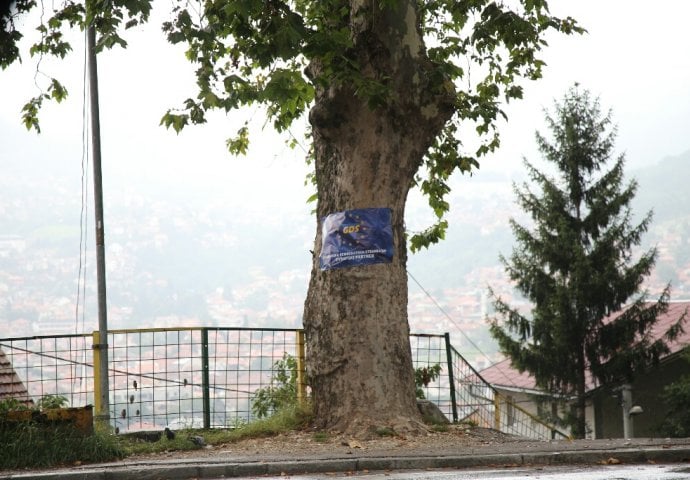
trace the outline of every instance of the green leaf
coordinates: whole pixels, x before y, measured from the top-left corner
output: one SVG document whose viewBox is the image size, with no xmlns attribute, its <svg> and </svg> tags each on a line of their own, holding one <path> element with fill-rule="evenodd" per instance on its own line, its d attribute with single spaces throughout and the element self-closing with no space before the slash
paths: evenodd
<svg viewBox="0 0 690 480">
<path fill-rule="evenodd" d="M 48 91 L 51 97 L 59 103 L 63 101 L 67 97 L 68 93 L 62 84 L 57 80 L 53 78 L 49 87 Z"/>
<path fill-rule="evenodd" d="M 442 220 L 423 231 L 413 234 L 410 239 L 410 250 L 414 253 L 424 248 L 428 248 L 433 244 L 435 244 L 444 239 L 448 226 L 447 220 Z"/>
<path fill-rule="evenodd" d="M 34 129 L 37 133 L 41 133 L 38 115 L 38 113 L 42 105 L 44 99 L 49 97 L 45 94 L 40 94 L 32 99 L 23 106 L 22 111 L 22 120 L 27 130 Z"/>
<path fill-rule="evenodd" d="M 189 119 L 188 115 L 184 114 L 174 114 L 169 110 L 161 119 L 160 124 L 166 127 L 168 129 L 173 128 L 177 134 L 188 124 Z"/>
<path fill-rule="evenodd" d="M 230 153 L 237 155 L 242 154 L 242 155 L 246 154 L 249 146 L 249 131 L 247 125 L 246 125 L 239 129 L 236 136 L 227 140 L 226 145 Z"/>
</svg>

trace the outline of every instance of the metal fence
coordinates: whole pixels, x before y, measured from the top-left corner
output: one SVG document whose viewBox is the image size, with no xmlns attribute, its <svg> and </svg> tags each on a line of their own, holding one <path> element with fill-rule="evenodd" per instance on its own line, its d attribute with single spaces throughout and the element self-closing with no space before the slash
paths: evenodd
<svg viewBox="0 0 690 480">
<path fill-rule="evenodd" d="M 251 398 L 256 391 L 271 384 L 274 364 L 286 354 L 295 357 L 302 342 L 300 332 L 295 330 L 201 328 L 197 329 L 131 330 L 109 332 L 111 407 L 117 425 L 122 429 L 146 429 L 166 425 L 174 428 L 230 427 L 252 419 Z"/>
<path fill-rule="evenodd" d="M 455 421 L 467 422 L 487 428 L 493 428 L 505 433 L 528 438 L 543 439 L 568 438 L 567 434 L 516 404 L 512 399 L 501 394 L 487 382 L 481 376 L 448 341 L 450 372 L 449 376 L 454 384 L 454 403 L 457 407 L 457 415 Z"/>
<path fill-rule="evenodd" d="M 70 405 L 81 406 L 92 404 L 94 396 L 92 335 L 64 335 L 0 339 L 0 350 L 6 358 L 23 385 L 23 393 L 15 387 L 14 397 L 21 401 L 36 400 L 48 395 L 62 395 L 67 399 Z"/>
<path fill-rule="evenodd" d="M 257 390 L 272 386 L 276 364 L 288 355 L 297 360 L 298 397 L 306 394 L 303 378 L 304 342 L 303 331 L 293 329 L 200 328 L 109 330 L 110 417 L 112 425 L 120 431 L 159 429 L 167 425 L 173 428 L 200 428 L 233 427 L 253 419 L 252 403 Z M 498 394 L 451 345 L 449 335 L 412 334 L 410 338 L 414 368 L 427 368 L 439 365 L 441 374 L 423 387 L 424 396 L 435 403 L 448 418 L 455 422 L 467 422 L 522 436 L 545 439 L 561 433 Z M 94 379 L 94 353 L 93 345 L 100 343 L 91 335 L 63 335 L 0 339 L 0 347 L 23 382 L 30 397 L 36 400 L 46 395 L 63 395 L 72 407 L 94 404 L 100 399 L 98 378 Z"/>
<path fill-rule="evenodd" d="M 441 375 L 423 389 L 426 398 L 434 402 L 449 419 L 456 423 L 463 422 L 486 428 L 491 428 L 513 435 L 537 439 L 568 438 L 566 434 L 516 404 L 509 398 L 501 394 L 481 377 L 478 373 L 451 344 L 449 334 L 440 335 L 427 335 L 414 334 L 410 337 L 414 368 L 426 367 L 436 364 L 441 365 Z"/>
</svg>

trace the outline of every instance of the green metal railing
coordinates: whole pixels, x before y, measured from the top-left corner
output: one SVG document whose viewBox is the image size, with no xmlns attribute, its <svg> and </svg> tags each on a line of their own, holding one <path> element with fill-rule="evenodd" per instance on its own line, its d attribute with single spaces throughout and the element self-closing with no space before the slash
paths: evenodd
<svg viewBox="0 0 690 480">
<path fill-rule="evenodd" d="M 193 427 L 198 428 L 231 427 L 253 419 L 252 398 L 256 390 L 269 386 L 274 375 L 273 366 L 287 354 L 297 358 L 304 341 L 302 331 L 292 329 L 193 328 L 169 329 L 119 330 L 109 332 L 111 420 L 122 430 L 158 428 L 165 425 L 175 428 Z M 97 389 L 99 383 L 97 377 L 95 383 Z"/>
<path fill-rule="evenodd" d="M 65 335 L 24 337 L 0 339 L 0 348 L 27 390 L 26 397 L 19 395 L 19 400 L 39 399 L 47 395 L 62 395 L 74 406 L 92 404 L 94 391 L 93 372 L 92 335 Z"/>
<path fill-rule="evenodd" d="M 501 394 L 487 382 L 481 376 L 452 345 L 449 334 L 440 335 L 436 334 L 413 334 L 410 338 L 415 368 L 439 364 L 442 368 L 440 376 L 423 389 L 426 397 L 434 402 L 453 423 L 464 422 L 482 427 L 495 429 L 513 435 L 538 439 L 568 438 L 568 435 L 514 403 L 511 399 Z"/>
<path fill-rule="evenodd" d="M 487 382 L 482 377 L 462 356 L 450 343 L 446 333 L 446 340 L 449 352 L 449 363 L 454 379 L 454 387 L 455 403 L 458 407 L 458 417 L 454 417 L 455 421 L 466 422 L 483 427 L 495 429 L 505 433 L 523 437 L 546 440 L 556 438 L 570 438 L 567 434 L 516 404 L 510 398 L 503 395 Z"/>
<path fill-rule="evenodd" d="M 177 428 L 190 427 L 206 428 L 234 426 L 255 418 L 251 408 L 253 395 L 259 389 L 271 385 L 274 363 L 288 354 L 304 362 L 304 336 L 300 329 L 198 328 L 109 330 L 109 415 L 113 426 L 121 431 L 162 428 L 167 425 Z M 38 336 L 0 339 L 0 347 L 27 389 L 29 397 L 37 399 L 47 395 L 62 395 L 73 406 L 94 405 L 96 412 L 101 410 L 98 373 L 99 351 L 92 346 L 100 344 L 97 331 L 90 335 Z M 298 392 L 304 399 L 304 376 L 300 375 Z"/>
<path fill-rule="evenodd" d="M 301 329 L 198 328 L 131 329 L 108 331 L 110 400 L 109 411 L 111 424 L 120 431 L 157 429 L 167 426 L 174 428 L 201 428 L 232 427 L 253 420 L 252 401 L 257 390 L 270 386 L 275 376 L 274 365 L 288 354 L 297 360 L 298 401 L 306 398 L 308 392 L 304 379 L 304 335 Z M 467 422 L 521 436 L 544 439 L 565 435 L 502 396 L 486 382 L 452 346 L 447 335 L 411 334 L 410 339 L 414 368 L 439 365 L 442 373 L 422 389 L 426 398 L 434 402 L 452 422 Z M 37 399 L 46 395 L 62 395 L 74 406 L 93 405 L 100 412 L 98 371 L 99 351 L 92 346 L 100 344 L 97 331 L 90 335 L 41 336 L 0 339 L 0 347 L 27 388 L 30 397 Z"/>
</svg>

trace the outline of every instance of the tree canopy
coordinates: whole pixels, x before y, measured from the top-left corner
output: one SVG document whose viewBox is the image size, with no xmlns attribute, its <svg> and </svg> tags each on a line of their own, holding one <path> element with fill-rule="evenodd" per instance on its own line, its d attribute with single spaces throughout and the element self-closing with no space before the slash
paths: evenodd
<svg viewBox="0 0 690 480">
<path fill-rule="evenodd" d="M 634 247 L 638 246 L 652 219 L 651 211 L 635 225 L 629 205 L 636 192 L 637 182 L 624 180 L 624 155 L 614 156 L 616 129 L 612 126 L 611 113 L 603 114 L 598 100 L 575 85 L 545 118 L 552 138 L 536 134 L 537 144 L 546 161 L 555 168 L 556 177 L 545 174 L 525 160 L 525 164 L 539 193 L 525 185 L 515 188 L 518 203 L 531 217 L 534 226 L 525 226 L 510 220 L 518 244 L 509 258 L 501 257 L 507 273 L 518 289 L 531 303 L 531 313 L 525 314 L 497 297 L 493 303 L 499 316 L 492 321 L 491 332 L 514 366 L 533 375 L 539 388 L 563 397 L 577 396 L 577 411 L 572 423 L 576 436 L 585 434 L 584 397 L 588 374 L 601 386 L 630 380 L 668 351 L 667 342 L 675 339 L 682 330 L 682 318 L 658 339 L 651 334 L 659 314 L 667 310 L 670 293 L 669 284 L 655 302 L 648 303 L 643 283 L 653 268 L 657 253 L 654 248 L 634 258 Z"/>
<path fill-rule="evenodd" d="M 177 131 L 190 124 L 204 124 L 207 112 L 216 109 L 229 111 L 253 104 L 264 105 L 274 128 L 285 132 L 314 105 L 316 87 L 348 84 L 373 108 L 386 108 L 399 101 L 394 86 L 396 80 L 384 71 L 366 71 L 358 52 L 363 49 L 374 55 L 380 44 L 369 52 L 370 45 L 361 41 L 376 27 L 376 17 L 395 11 L 398 0 L 367 2 L 335 0 L 255 0 L 186 2 L 180 0 L 172 2 L 171 19 L 161 26 L 170 43 L 187 45 L 186 57 L 196 70 L 198 92 L 164 114 L 160 123 Z M 538 54 L 547 46 L 546 35 L 551 30 L 568 34 L 585 31 L 572 19 L 552 16 L 546 0 L 525 0 L 513 2 L 436 0 L 414 3 L 415 22 L 406 28 L 418 29 L 420 34 L 407 49 L 426 48 L 426 78 L 422 87 L 448 95 L 452 114 L 429 147 L 413 183 L 424 193 L 438 221 L 426 231 L 413 234 L 410 245 L 413 251 L 443 239 L 447 226 L 449 178 L 454 171 L 468 172 L 479 166 L 479 159 L 501 145 L 497 127 L 499 119 L 505 119 L 503 104 L 523 97 L 523 79 L 540 79 L 544 65 Z M 127 46 L 125 30 L 148 23 L 153 5 L 152 0 L 66 1 L 51 11 L 31 0 L 8 2 L 5 14 L 0 10 L 0 32 L 3 36 L 0 64 L 3 68 L 20 59 L 21 21 L 27 12 L 41 9 L 40 23 L 36 27 L 42 38 L 28 49 L 31 56 L 52 55 L 63 59 L 73 48 L 65 36 L 66 30 L 94 25 L 98 32 L 97 51 Z M 27 101 L 22 113 L 25 127 L 40 131 L 39 111 L 46 100 L 63 101 L 68 91 L 58 78 L 51 78 L 46 91 Z M 251 136 L 247 124 L 226 141 L 229 152 L 236 154 L 247 153 Z M 475 125 L 479 143 L 461 139 L 457 131 L 469 121 Z M 415 37 L 408 31 L 395 40 L 407 41 Z"/>
</svg>

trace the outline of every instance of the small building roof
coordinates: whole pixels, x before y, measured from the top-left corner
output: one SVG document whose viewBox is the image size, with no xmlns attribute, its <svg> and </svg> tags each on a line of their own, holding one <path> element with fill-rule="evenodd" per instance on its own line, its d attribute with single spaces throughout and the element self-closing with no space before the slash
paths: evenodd
<svg viewBox="0 0 690 480">
<path fill-rule="evenodd" d="M 536 385 L 535 380 L 528 372 L 520 372 L 512 366 L 509 357 L 481 371 L 480 374 L 485 381 L 497 388 L 535 393 L 543 393 Z M 680 334 L 676 340 L 668 344 L 670 352 L 662 359 L 679 352 L 690 344 L 690 301 L 677 301 L 669 303 L 669 308 L 664 314 L 660 315 L 652 330 L 652 339 L 661 338 L 671 325 L 676 322 L 687 310 L 688 314 L 684 332 Z M 588 374 L 587 383 L 587 390 L 597 388 Z M 614 318 L 621 313 L 610 316 Z"/>
<path fill-rule="evenodd" d="M 15 371 L 9 358 L 5 354 L 1 347 L 0 350 L 0 401 L 11 399 L 15 399 L 20 402 L 28 406 L 33 406 L 33 400 L 23 382 Z"/>
<path fill-rule="evenodd" d="M 531 391 L 535 393 L 539 392 L 536 386 L 534 378 L 527 372 L 520 372 L 511 366 L 510 358 L 507 358 L 485 369 L 480 372 L 481 377 L 488 383 L 495 387 L 506 388 L 510 390 Z"/>
</svg>

